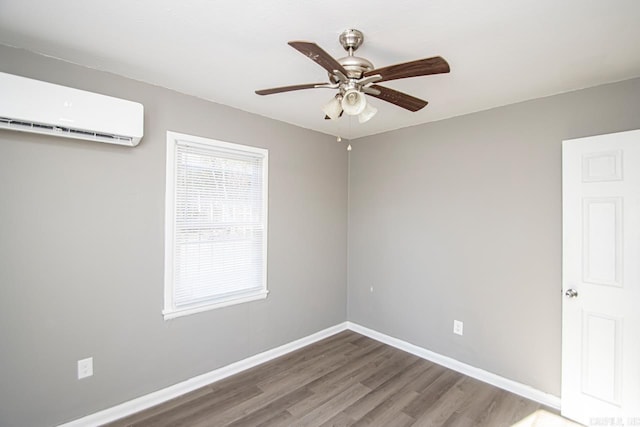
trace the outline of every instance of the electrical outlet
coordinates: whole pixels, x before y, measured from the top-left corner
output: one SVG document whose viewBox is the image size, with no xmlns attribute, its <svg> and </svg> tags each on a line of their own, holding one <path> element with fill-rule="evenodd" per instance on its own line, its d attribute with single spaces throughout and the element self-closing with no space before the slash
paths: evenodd
<svg viewBox="0 0 640 427">
<path fill-rule="evenodd" d="M 370 288 L 370 293 L 373 293 L 374 292 L 374 288 L 372 285 Z"/>
<path fill-rule="evenodd" d="M 93 375 L 93 358 L 91 357 L 77 361 L 77 369 L 78 379 L 82 379 Z"/>
<path fill-rule="evenodd" d="M 454 320 L 453 331 L 454 334 L 461 335 L 462 337 L 463 333 L 463 323 L 462 321 Z"/>
</svg>

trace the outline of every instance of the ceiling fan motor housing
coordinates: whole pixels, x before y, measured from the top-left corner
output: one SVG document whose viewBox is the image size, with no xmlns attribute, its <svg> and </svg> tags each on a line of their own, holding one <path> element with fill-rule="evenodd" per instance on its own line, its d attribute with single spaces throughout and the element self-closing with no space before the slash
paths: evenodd
<svg viewBox="0 0 640 427">
<path fill-rule="evenodd" d="M 337 60 L 344 68 L 348 73 L 348 77 L 357 79 L 361 78 L 364 72 L 369 71 L 374 69 L 373 64 L 369 61 L 367 59 L 355 56 L 346 56 Z"/>
</svg>

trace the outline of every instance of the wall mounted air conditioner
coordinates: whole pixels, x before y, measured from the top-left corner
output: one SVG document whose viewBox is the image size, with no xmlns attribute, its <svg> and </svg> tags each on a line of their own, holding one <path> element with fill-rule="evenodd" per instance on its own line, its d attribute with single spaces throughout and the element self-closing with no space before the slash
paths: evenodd
<svg viewBox="0 0 640 427">
<path fill-rule="evenodd" d="M 143 135 L 143 104 L 44 82 L 0 72 L 0 129 L 5 129 L 96 141 L 131 146 L 137 146 Z"/>
</svg>

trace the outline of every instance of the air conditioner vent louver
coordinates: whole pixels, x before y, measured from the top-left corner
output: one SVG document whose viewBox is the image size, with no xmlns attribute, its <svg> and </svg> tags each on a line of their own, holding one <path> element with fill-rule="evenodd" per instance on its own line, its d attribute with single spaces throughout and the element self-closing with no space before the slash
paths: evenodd
<svg viewBox="0 0 640 427">
<path fill-rule="evenodd" d="M 0 117 L 0 128 L 10 129 L 38 133 L 50 134 L 54 133 L 71 138 L 86 139 L 117 144 L 121 144 L 132 145 L 134 139 L 129 136 L 115 135 L 103 133 L 99 133 L 86 130 L 59 126 L 48 125 L 43 123 L 27 122 L 17 120 L 13 120 L 7 117 Z"/>
<path fill-rule="evenodd" d="M 139 103 L 17 76 L 0 72 L 0 129 L 5 129 L 116 144 L 136 147 L 143 135 L 143 106 Z"/>
<path fill-rule="evenodd" d="M 110 143 L 125 143 L 130 146 L 133 142 L 133 138 L 125 136 L 99 133 L 80 129 L 49 125 L 41 123 L 20 121 L 4 117 L 0 117 L 0 128 L 2 128 L 47 134 L 55 133 L 66 137 L 105 142 Z"/>
</svg>

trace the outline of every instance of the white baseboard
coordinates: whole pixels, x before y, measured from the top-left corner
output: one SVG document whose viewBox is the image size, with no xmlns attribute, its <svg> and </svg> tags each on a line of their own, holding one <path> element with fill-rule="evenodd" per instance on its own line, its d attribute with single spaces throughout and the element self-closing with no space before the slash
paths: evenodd
<svg viewBox="0 0 640 427">
<path fill-rule="evenodd" d="M 58 427 L 79 427 L 96 426 L 108 423 L 154 406 L 258 365 L 279 357 L 342 331 L 348 329 L 435 363 L 550 407 L 560 410 L 560 398 L 543 392 L 534 388 L 472 366 L 365 327 L 355 323 L 347 321 L 289 343 L 173 385 L 73 421 L 61 425 Z"/>
<path fill-rule="evenodd" d="M 539 403 L 559 410 L 561 405 L 561 401 L 559 397 L 546 393 L 527 385 L 511 380 L 490 372 L 477 368 L 454 359 L 434 352 L 368 328 L 352 322 L 347 322 L 347 328 L 353 331 L 412 354 L 484 382 L 529 399 Z"/>
<path fill-rule="evenodd" d="M 79 427 L 96 426 L 111 422 L 149 408 L 192 391 L 266 362 L 291 352 L 347 329 L 347 322 L 342 323 L 294 341 L 209 372 L 157 391 L 134 399 L 73 421 L 61 425 L 58 427 Z"/>
</svg>

